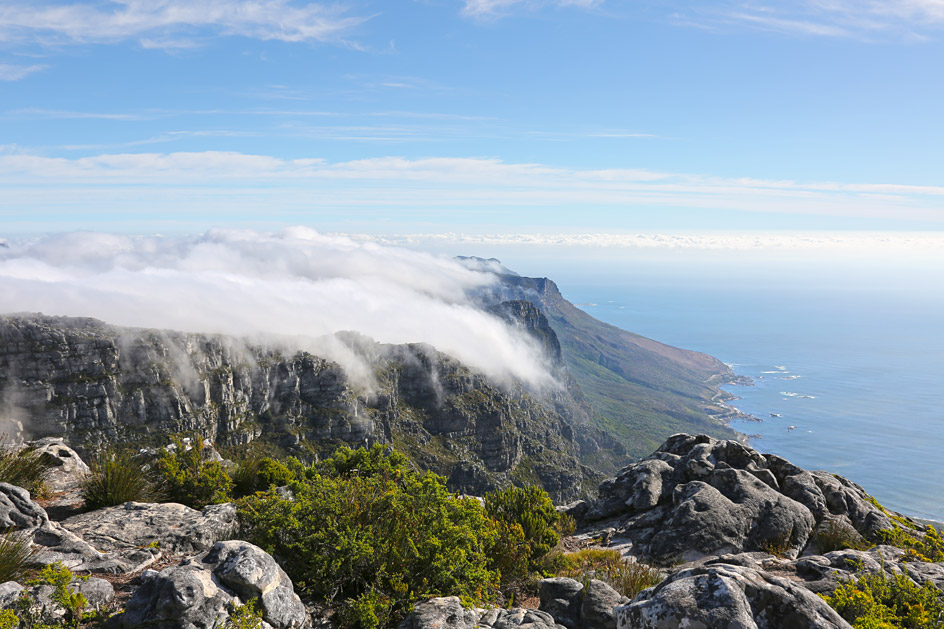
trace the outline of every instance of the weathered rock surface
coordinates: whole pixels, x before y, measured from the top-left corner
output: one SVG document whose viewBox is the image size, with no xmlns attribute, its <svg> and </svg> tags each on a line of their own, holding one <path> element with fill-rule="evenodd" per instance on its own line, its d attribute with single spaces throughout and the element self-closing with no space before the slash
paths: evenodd
<svg viewBox="0 0 944 629">
<path fill-rule="evenodd" d="M 108 573 L 117 574 L 139 570 L 154 562 L 161 555 L 157 549 L 129 549 L 124 551 L 103 553 L 58 523 L 51 521 L 43 508 L 33 501 L 26 490 L 6 483 L 0 483 L 0 530 L 15 530 L 41 548 L 32 560 L 39 565 L 46 565 L 59 561 L 75 572 Z"/>
<path fill-rule="evenodd" d="M 115 618 L 114 626 L 120 628 L 176 629 L 181 628 L 208 629 L 226 623 L 233 605 L 245 604 L 252 599 L 259 599 L 264 621 L 277 629 L 302 629 L 309 626 L 310 620 L 288 577 L 271 556 L 248 542 L 235 540 L 215 543 L 210 550 L 148 577 L 126 605 L 124 612 Z"/>
<path fill-rule="evenodd" d="M 65 626 L 70 612 L 54 598 L 55 587 L 50 585 L 36 585 L 25 588 L 12 582 L 0 586 L 0 608 L 14 608 L 23 616 L 30 618 L 35 622 L 51 626 Z M 69 591 L 81 594 L 85 597 L 87 604 L 83 611 L 89 611 L 104 608 L 114 599 L 115 593 L 113 587 L 108 581 L 98 578 L 77 579 L 68 584 Z M 22 596 L 28 601 L 26 610 L 18 609 L 18 599 Z M 16 597 L 12 596 L 15 591 Z"/>
<path fill-rule="evenodd" d="M 863 489 L 851 481 L 822 472 L 808 472 L 775 455 L 764 455 L 738 442 L 681 434 L 670 437 L 653 455 L 622 470 L 617 477 L 602 482 L 596 502 L 573 505 L 572 512 L 586 526 L 613 527 L 611 544 L 622 545 L 634 555 L 661 562 L 688 561 L 706 556 L 756 550 L 773 550 L 794 557 L 806 547 L 817 524 L 840 515 L 866 537 L 892 525 L 887 515 L 871 501 Z"/>
<path fill-rule="evenodd" d="M 725 564 L 714 564 L 680 571 L 655 586 L 640 593 L 630 604 L 616 608 L 619 629 L 823 629 L 849 629 L 850 625 L 819 597 L 795 582 L 747 567 Z"/>
<path fill-rule="evenodd" d="M 177 503 L 144 503 L 131 502 L 71 517 L 61 523 L 63 527 L 82 538 L 98 550 L 103 551 L 128 550 L 155 547 L 163 552 L 178 553 L 194 553 L 206 550 L 218 541 L 233 533 L 237 525 L 235 504 L 229 503 L 208 506 L 199 511 Z"/>
<path fill-rule="evenodd" d="M 399 625 L 398 629 L 514 629 L 520 627 L 527 629 L 566 629 L 561 625 L 556 623 L 551 615 L 542 611 L 520 608 L 504 609 L 498 608 L 484 609 L 463 607 L 458 597 L 442 597 L 428 600 L 415 606 L 414 611 Z"/>
<path fill-rule="evenodd" d="M 557 623 L 569 629 L 615 629 L 616 625 L 615 607 L 629 602 L 629 599 L 621 595 L 603 581 L 591 579 L 586 587 L 579 581 L 565 577 L 545 578 L 539 584 L 540 603 L 539 610 L 550 614 Z"/>
</svg>

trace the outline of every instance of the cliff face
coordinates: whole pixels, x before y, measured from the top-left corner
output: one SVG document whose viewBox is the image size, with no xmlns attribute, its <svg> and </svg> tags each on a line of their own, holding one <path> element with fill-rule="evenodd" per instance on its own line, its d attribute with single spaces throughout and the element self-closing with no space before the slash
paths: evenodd
<svg viewBox="0 0 944 629">
<path fill-rule="evenodd" d="M 288 356 L 271 348 L 243 344 L 226 337 L 112 327 L 95 320 L 26 315 L 0 317 L 0 412 L 11 426 L 19 419 L 32 437 L 63 436 L 80 450 L 116 442 L 165 443 L 168 434 L 194 430 L 222 445 L 240 445 L 259 438 L 307 458 L 346 445 L 394 444 L 426 467 L 448 476 L 452 488 L 476 494 L 510 482 L 539 483 L 557 500 L 569 500 L 588 491 L 598 476 L 577 462 L 582 449 L 598 448 L 606 436 L 579 426 L 580 409 L 569 393 L 546 397 L 514 385 L 500 387 L 451 358 L 426 345 L 388 346 L 349 334 L 350 349 L 365 358 L 373 372 L 373 386 L 356 385 L 337 364 L 301 351 Z"/>
</svg>

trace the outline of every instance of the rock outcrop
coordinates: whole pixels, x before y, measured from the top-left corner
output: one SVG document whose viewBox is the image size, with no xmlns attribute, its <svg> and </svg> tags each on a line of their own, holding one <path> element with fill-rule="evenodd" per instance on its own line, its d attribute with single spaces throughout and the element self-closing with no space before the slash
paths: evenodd
<svg viewBox="0 0 944 629">
<path fill-rule="evenodd" d="M 668 629 L 672 628 L 709 629 L 733 628 L 742 629 L 851 629 L 850 625 L 844 620 L 822 599 L 795 582 L 747 567 L 725 564 L 714 564 L 678 571 L 654 587 L 639 594 L 630 604 L 616 608 L 619 629 Z"/>
<path fill-rule="evenodd" d="M 759 550 L 795 556 L 806 548 L 817 525 L 831 518 L 842 518 L 867 538 L 893 525 L 887 514 L 854 482 L 823 472 L 808 472 L 775 455 L 764 455 L 738 442 L 681 434 L 670 437 L 653 455 L 622 470 L 616 477 L 602 482 L 596 502 L 573 505 L 572 511 L 585 525 L 611 529 L 611 544 L 621 546 L 632 554 L 655 562 L 690 561 L 704 556 Z"/>
<path fill-rule="evenodd" d="M 99 551 L 127 551 L 144 548 L 156 548 L 163 552 L 178 554 L 205 551 L 218 541 L 232 534 L 237 526 L 235 505 L 228 503 L 208 506 L 199 511 L 183 505 L 174 503 L 144 503 L 130 502 L 124 504 L 70 517 L 61 523 L 63 527 L 85 540 Z"/>
<path fill-rule="evenodd" d="M 257 547 L 244 541 L 217 542 L 209 551 L 149 576 L 127 604 L 123 613 L 115 618 L 113 625 L 119 629 L 148 629 L 209 628 L 219 626 L 229 618 L 235 606 L 258 600 L 265 622 L 277 629 L 306 629 L 310 624 L 310 619 L 289 578 L 269 555 Z"/>
</svg>

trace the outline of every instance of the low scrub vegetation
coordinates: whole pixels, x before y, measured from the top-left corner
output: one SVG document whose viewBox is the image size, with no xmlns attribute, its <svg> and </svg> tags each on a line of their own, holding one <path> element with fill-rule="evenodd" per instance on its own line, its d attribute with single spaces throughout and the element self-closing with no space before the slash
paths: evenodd
<svg viewBox="0 0 944 629">
<path fill-rule="evenodd" d="M 257 492 L 238 501 L 243 536 L 278 557 L 298 588 L 314 600 L 335 608 L 340 626 L 355 628 L 395 627 L 417 602 L 433 596 L 457 595 L 470 604 L 504 600 L 502 592 L 514 594 L 528 582 L 530 576 L 543 570 L 554 546 L 558 543 L 562 521 L 546 493 L 539 489 L 508 489 L 488 495 L 483 503 L 478 499 L 458 496 L 448 491 L 442 476 L 416 470 L 404 456 L 376 445 L 373 449 L 341 449 L 330 458 L 309 468 L 295 462 L 287 466 L 295 478 L 288 484 L 294 498 L 287 499 L 272 487 L 278 481 L 268 478 L 269 490 Z"/>
<path fill-rule="evenodd" d="M 879 531 L 879 538 L 883 543 L 908 550 L 906 557 L 912 560 L 928 562 L 939 562 L 944 561 L 944 539 L 934 526 L 927 526 L 923 533 L 916 533 L 896 525 L 892 528 Z"/>
<path fill-rule="evenodd" d="M 169 500 L 199 509 L 211 504 L 226 502 L 230 499 L 233 483 L 228 473 L 221 463 L 210 458 L 210 449 L 205 446 L 202 437 L 194 435 L 188 439 L 177 436 L 172 438 L 173 446 L 161 450 L 154 467 L 160 478 Z"/>
<path fill-rule="evenodd" d="M 930 581 L 919 587 L 905 574 L 892 575 L 880 574 L 860 575 L 856 580 L 841 584 L 826 600 L 841 616 L 852 624 L 855 629 L 939 629 L 944 623 L 944 596 Z"/>
<path fill-rule="evenodd" d="M 630 562 L 623 559 L 619 551 L 602 549 L 586 549 L 573 553 L 567 553 L 562 556 L 562 567 L 560 575 L 587 582 L 591 579 L 597 579 L 607 583 L 622 595 L 633 598 L 640 592 L 659 583 L 662 579 L 661 573 L 651 566 L 640 562 Z"/>
</svg>

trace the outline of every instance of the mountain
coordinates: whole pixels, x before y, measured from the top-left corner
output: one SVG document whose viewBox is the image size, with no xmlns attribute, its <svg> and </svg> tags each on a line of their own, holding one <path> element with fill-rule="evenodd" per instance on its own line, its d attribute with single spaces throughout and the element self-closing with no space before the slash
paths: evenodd
<svg viewBox="0 0 944 629">
<path fill-rule="evenodd" d="M 539 484 L 560 502 L 591 494 L 600 478 L 651 450 L 673 432 L 688 431 L 728 438 L 736 434 L 720 421 L 727 409 L 716 402 L 724 394 L 718 386 L 735 378 L 723 363 L 707 355 L 670 347 L 598 321 L 566 301 L 551 280 L 516 276 L 496 260 L 467 259 L 462 262 L 496 274 L 500 281 L 477 297 L 482 306 L 538 341 L 555 384 L 538 389 L 518 383 L 499 383 L 425 344 L 383 345 L 354 332 L 339 333 L 332 341 L 359 362 L 365 373 L 349 373 L 337 363 L 298 349 L 297 341 L 270 339 L 264 343 L 223 336 L 116 327 L 93 319 L 26 315 L 0 315 L 0 431 L 37 437 L 62 436 L 83 453 L 116 442 L 152 447 L 166 444 L 169 434 L 195 431 L 225 448 L 243 448 L 252 442 L 309 460 L 345 445 L 391 444 L 425 467 L 448 477 L 452 489 L 477 494 L 508 484 Z"/>
<path fill-rule="evenodd" d="M 224 448 L 242 448 L 254 441 L 310 461 L 343 445 L 391 444 L 422 466 L 448 477 L 451 488 L 478 495 L 507 484 L 538 484 L 562 502 L 591 492 L 601 474 L 579 463 L 580 454 L 611 446 L 623 451 L 595 427 L 580 424 L 580 410 L 566 391 L 545 398 L 519 385 L 501 386 L 426 344 L 382 345 L 355 333 L 339 334 L 339 340 L 366 362 L 371 371 L 369 383 L 355 381 L 337 364 L 303 351 L 249 344 L 231 337 L 115 327 L 93 319 L 23 315 L 0 316 L 0 415 L 7 433 L 25 432 L 33 437 L 62 436 L 81 452 L 93 452 L 106 444 L 166 445 L 170 433 L 197 432 Z M 505 316 L 531 317 L 540 329 L 543 318 L 530 304 L 509 307 Z"/>
<path fill-rule="evenodd" d="M 672 434 L 682 432 L 709 434 L 721 438 L 735 438 L 738 434 L 724 423 L 738 413 L 720 402 L 733 397 L 719 387 L 724 384 L 742 381 L 724 362 L 706 354 L 672 347 L 599 321 L 565 299 L 554 282 L 546 278 L 532 278 L 497 272 L 499 282 L 477 296 L 486 305 L 511 300 L 526 300 L 538 306 L 558 338 L 563 362 L 590 404 L 592 424 L 612 434 L 633 458 L 645 456 Z M 615 468 L 607 460 L 584 460 L 588 463 L 611 473 L 624 463 L 618 461 Z"/>
</svg>

